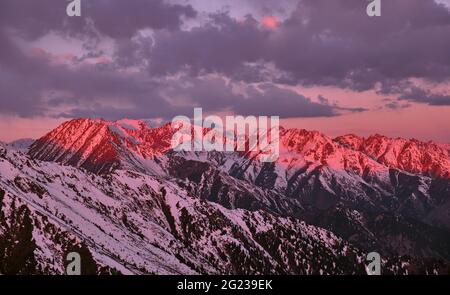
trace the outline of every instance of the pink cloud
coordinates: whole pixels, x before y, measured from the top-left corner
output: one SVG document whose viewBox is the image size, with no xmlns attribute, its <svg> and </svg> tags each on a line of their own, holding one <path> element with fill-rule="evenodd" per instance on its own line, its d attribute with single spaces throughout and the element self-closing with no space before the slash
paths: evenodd
<svg viewBox="0 0 450 295">
<path fill-rule="evenodd" d="M 264 16 L 261 21 L 261 24 L 265 27 L 271 29 L 275 29 L 277 28 L 279 24 L 279 20 L 274 16 Z"/>
</svg>

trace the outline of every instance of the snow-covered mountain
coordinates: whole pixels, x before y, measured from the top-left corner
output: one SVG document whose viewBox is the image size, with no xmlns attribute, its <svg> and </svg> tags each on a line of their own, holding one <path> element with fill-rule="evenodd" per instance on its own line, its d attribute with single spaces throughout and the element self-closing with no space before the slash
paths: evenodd
<svg viewBox="0 0 450 295">
<path fill-rule="evenodd" d="M 289 273 L 294 274 L 317 273 L 364 273 L 365 254 L 374 251 L 382 253 L 385 273 L 448 273 L 450 264 L 450 207 L 449 152 L 441 145 L 376 136 L 366 139 L 354 136 L 345 136 L 334 139 L 317 132 L 282 128 L 280 132 L 280 157 L 276 163 L 261 163 L 254 153 L 175 152 L 169 147 L 174 130 L 168 125 L 152 128 L 144 121 L 123 120 L 114 122 L 102 120 L 78 119 L 66 122 L 34 143 L 27 154 L 4 145 L 0 147 L 0 243 L 0 273 L 63 273 L 63 255 L 74 248 L 83 253 L 91 273 Z M 17 244 L 25 250 L 15 251 Z"/>
<path fill-rule="evenodd" d="M 412 173 L 423 174 L 436 177 L 445 178 L 450 178 L 450 160 L 448 146 L 444 146 L 431 142 L 426 143 L 415 139 L 407 140 L 400 138 L 395 139 L 380 135 L 372 136 L 368 138 L 361 138 L 354 135 L 348 135 L 336 138 L 336 142 L 347 146 L 355 150 L 363 152 L 377 161 L 389 167 L 394 168 L 401 169 Z"/>
<path fill-rule="evenodd" d="M 264 211 L 230 210 L 218 204 L 193 196 L 186 190 L 166 179 L 131 171 L 118 170 L 110 174 L 100 176 L 68 166 L 32 160 L 19 152 L 1 148 L 0 153 L 1 186 L 0 267 L 1 273 L 63 273 L 64 255 L 72 251 L 80 251 L 87 262 L 85 271 L 92 273 L 148 273 L 171 274 L 220 273 L 363 273 L 363 264 L 353 265 L 363 260 L 363 253 L 330 232 L 307 224 L 299 220 L 273 215 Z"/>
<path fill-rule="evenodd" d="M 376 174 L 392 168 L 412 173 L 441 178 L 450 178 L 450 158 L 449 153 L 445 146 L 436 144 L 432 142 L 427 143 L 416 140 L 392 139 L 379 135 L 373 136 L 366 139 L 351 135 L 344 136 L 333 139 L 315 131 L 292 129 L 281 129 L 281 156 L 276 165 L 288 169 L 302 167 L 309 164 L 316 166 L 323 165 L 338 170 L 360 174 Z M 113 122 L 103 120 L 77 119 L 65 123 L 37 141 L 31 146 L 30 155 L 35 158 L 48 161 L 54 161 L 78 167 L 82 167 L 92 172 L 99 173 L 107 173 L 119 167 L 131 167 L 146 170 L 154 164 L 147 161 L 168 153 L 171 148 L 171 139 L 175 131 L 170 124 L 151 129 L 145 121 L 124 120 Z"/>
<path fill-rule="evenodd" d="M 27 152 L 29 147 L 33 144 L 35 140 L 33 139 L 28 138 L 24 138 L 22 139 L 18 139 L 7 144 L 14 149 L 16 149 L 22 151 L 26 153 Z"/>
<path fill-rule="evenodd" d="M 109 122 L 102 120 L 76 119 L 65 123 L 34 143 L 30 149 L 30 155 L 39 160 L 52 161 L 83 168 L 96 173 L 108 173 L 118 168 L 138 168 L 146 172 L 149 167 L 145 164 L 156 155 L 162 154 L 169 151 L 173 132 L 169 125 L 153 129 L 148 127 L 144 121 L 135 121 L 127 120 L 115 122 Z"/>
</svg>

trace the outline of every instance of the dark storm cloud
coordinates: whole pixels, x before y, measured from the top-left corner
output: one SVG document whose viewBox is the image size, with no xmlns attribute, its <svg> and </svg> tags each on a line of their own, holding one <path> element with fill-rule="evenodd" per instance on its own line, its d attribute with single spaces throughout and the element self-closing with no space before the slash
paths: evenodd
<svg viewBox="0 0 450 295">
<path fill-rule="evenodd" d="M 434 93 L 428 90 L 423 89 L 418 87 L 412 87 L 399 97 L 400 100 L 405 100 L 413 102 L 424 103 L 435 106 L 450 106 L 450 95 L 443 93 Z"/>
<path fill-rule="evenodd" d="M 151 97 L 154 84 L 144 76 L 137 74 L 124 74 L 117 71 L 112 71 L 99 65 L 83 64 L 76 67 L 70 67 L 66 65 L 52 63 L 52 56 L 43 54 L 37 56 L 23 53 L 17 45 L 9 38 L 4 29 L 0 28 L 0 76 L 0 113 L 15 114 L 25 117 L 47 114 L 53 107 L 65 105 L 82 105 L 91 104 L 97 101 L 105 103 L 124 103 L 144 97 Z M 162 106 L 162 99 L 156 97 L 153 102 Z M 56 97 L 51 93 L 55 93 Z"/>
<path fill-rule="evenodd" d="M 83 58 L 96 57 L 103 53 L 95 48 L 96 44 L 86 42 L 93 37 L 110 37 L 116 40 L 130 39 L 138 30 L 146 28 L 176 30 L 181 26 L 183 19 L 195 17 L 196 11 L 189 5 L 172 5 L 160 0 L 147 1 L 143 0 L 99 0 L 82 2 L 82 17 L 68 18 L 65 11 L 68 1 L 54 0 L 1 0 L 0 5 L 0 112 L 27 117 L 39 115 L 46 115 L 51 108 L 67 104 L 74 105 L 94 104 L 98 100 L 101 106 L 109 102 L 113 103 L 134 104 L 133 100 L 149 99 L 155 104 L 163 108 L 165 104 L 161 98 L 153 97 L 152 87 L 153 83 L 144 75 L 128 75 L 95 65 L 83 65 L 73 68 L 63 65 L 55 65 L 51 60 L 51 56 L 30 56 L 31 48 L 25 48 L 27 52 L 23 52 L 13 39 L 34 40 L 51 32 L 73 36 L 85 41 L 85 48 L 90 49 Z"/>
<path fill-rule="evenodd" d="M 256 62 L 262 57 L 261 50 L 265 45 L 269 33 L 258 29 L 258 23 L 253 17 L 249 16 L 244 20 L 240 22 L 233 19 L 226 13 L 216 14 L 211 16 L 211 22 L 203 26 L 196 27 L 189 31 L 167 32 L 169 31 L 158 32 L 155 37 L 155 45 L 150 54 L 151 63 L 150 69 L 153 74 L 166 74 L 175 73 L 181 70 L 188 69 L 194 74 L 219 72 L 227 74 L 233 73 L 238 68 L 247 62 Z"/>
<path fill-rule="evenodd" d="M 235 0 L 230 2 L 234 3 L 232 4 L 238 5 L 242 3 L 246 3 L 257 12 L 261 14 L 286 14 L 291 9 L 296 6 L 296 0 Z"/>
<path fill-rule="evenodd" d="M 413 82 L 409 81 L 403 81 L 396 83 L 391 80 L 378 90 L 378 94 L 383 95 L 387 94 L 397 96 L 399 100 L 406 103 L 396 102 L 393 104 L 389 103 L 385 106 L 395 109 L 398 106 L 404 106 L 408 107 L 411 105 L 405 101 L 431 105 L 434 106 L 450 106 L 450 96 L 447 92 L 429 90 L 430 87 L 417 86 Z"/>
<path fill-rule="evenodd" d="M 37 115 L 49 115 L 67 117 L 101 117 L 109 119 L 118 119 L 123 117 L 138 118 L 161 117 L 167 119 L 179 114 L 192 115 L 193 106 L 199 106 L 208 112 L 230 111 L 244 115 L 278 115 L 282 117 L 338 116 L 337 107 L 328 105 L 324 100 L 320 104 L 292 91 L 267 84 L 259 87 L 243 84 L 240 88 L 242 93 L 233 90 L 233 84 L 222 77 L 199 77 L 181 76 L 177 78 L 164 78 L 154 79 L 142 73 L 124 73 L 101 64 L 81 64 L 75 67 L 52 63 L 52 55 L 41 51 L 38 56 L 23 53 L 7 35 L 4 30 L 0 30 L 0 39 L 3 45 L 0 51 L 0 98 L 0 112 L 29 117 Z M 170 103 L 171 98 L 178 98 L 184 105 Z M 65 111 L 58 111 L 62 106 Z"/>
<path fill-rule="evenodd" d="M 126 1 L 118 0 L 89 1 L 86 10 L 87 14 L 94 22 L 95 26 L 101 33 L 114 38 L 120 38 L 133 36 L 136 31 L 143 28 L 164 29 L 176 29 L 180 27 L 182 23 L 182 17 L 192 18 L 196 16 L 196 12 L 191 6 L 179 5 L 171 5 L 166 3 L 162 0 L 128 0 Z"/>
<path fill-rule="evenodd" d="M 327 98 L 319 97 L 319 103 L 276 84 L 307 85 L 322 86 L 327 85 L 350 88 L 359 91 L 371 89 L 380 83 L 382 92 L 397 93 L 405 100 L 436 105 L 450 105 L 448 96 L 397 86 L 412 77 L 441 82 L 450 77 L 450 37 L 450 15 L 447 9 L 429 0 L 399 0 L 383 1 L 383 16 L 378 18 L 369 18 L 365 13 L 367 2 L 359 0 L 304 0 L 275 28 L 265 28 L 255 16 L 249 15 L 243 19 L 235 19 L 225 12 L 211 14 L 209 22 L 196 24 L 192 29 L 182 29 L 183 19 L 195 19 L 197 13 L 191 5 L 170 4 L 161 0 L 105 0 L 83 1 L 83 18 L 68 18 L 65 14 L 66 1 L 50 0 L 0 0 L 0 112 L 20 115 L 26 117 L 49 114 L 66 117 L 95 116 L 107 118 L 169 117 L 183 114 L 190 115 L 194 106 L 200 106 L 211 112 L 227 110 L 242 115 L 278 115 L 285 117 L 337 116 L 342 112 L 360 112 L 366 110 L 360 108 L 346 109 L 328 103 Z M 50 55 L 35 56 L 23 51 L 13 40 L 20 39 L 25 42 L 44 36 L 50 32 L 73 36 L 85 41 L 86 56 L 71 66 L 54 63 Z M 111 63 L 101 65 L 83 64 L 85 57 L 98 57 L 103 54 L 95 42 L 86 43 L 95 39 L 107 37 L 113 41 L 114 51 Z M 271 0 L 259 2 L 264 11 L 270 12 Z M 173 104 L 169 98 L 178 98 L 192 105 Z M 144 35 L 139 31 L 146 28 L 154 29 L 152 36 Z M 233 85 L 241 87 L 241 93 L 233 90 Z M 142 71 L 128 71 L 132 66 Z"/>
<path fill-rule="evenodd" d="M 248 89 L 248 98 L 240 101 L 243 101 L 241 103 L 237 103 L 234 112 L 243 115 L 266 115 L 266 116 L 282 114 L 281 117 L 329 117 L 338 115 L 335 108 L 327 104 L 322 104 L 313 102 L 308 98 L 295 92 L 277 87 L 272 84 L 265 84 L 257 90 L 255 89 Z"/>
<path fill-rule="evenodd" d="M 34 62 L 28 62 L 20 52 L 20 50 L 12 42 L 2 27 L 0 27 L 0 108 L 0 112 L 5 113 L 15 113 L 24 116 L 29 116 L 40 113 L 42 111 L 39 107 L 39 104 L 35 102 L 35 97 L 38 93 L 39 88 L 34 81 L 25 79 L 24 73 L 33 69 Z"/>
<path fill-rule="evenodd" d="M 359 0 L 304 0 L 299 2 L 296 10 L 274 30 L 263 29 L 250 15 L 245 21 L 233 19 L 227 14 L 213 15 L 209 24 L 189 31 L 161 32 L 157 34 L 154 48 L 150 55 L 155 58 L 150 67 L 156 73 L 172 73 L 188 67 L 195 73 L 202 72 L 220 72 L 235 78 L 250 63 L 261 62 L 272 63 L 280 70 L 285 72 L 282 82 L 286 83 L 310 85 L 330 85 L 349 88 L 360 91 L 374 88 L 377 82 L 386 83 L 390 80 L 399 81 L 413 77 L 417 77 L 437 81 L 448 79 L 450 75 L 450 39 L 443 36 L 450 36 L 450 14 L 447 8 L 429 0 L 403 0 L 383 1 L 382 17 L 370 18 L 364 13 L 368 2 Z"/>
<path fill-rule="evenodd" d="M 130 38 L 139 30 L 144 28 L 161 29 L 176 29 L 180 27 L 183 17 L 192 18 L 196 16 L 196 11 L 189 5 L 168 4 L 162 0 L 106 0 L 82 1 L 82 17 L 66 17 L 66 7 L 69 1 L 59 0 L 1 0 L 0 5 L 0 25 L 16 29 L 22 36 L 33 39 L 40 37 L 52 31 L 67 33 L 73 35 L 92 34 L 94 29 L 102 35 L 114 38 Z"/>
<path fill-rule="evenodd" d="M 186 80 L 186 87 L 177 83 L 166 88 L 166 94 L 170 96 L 178 96 L 182 95 L 184 99 L 204 108 L 209 111 L 217 111 L 228 110 L 240 115 L 267 115 L 265 116 L 278 115 L 283 118 L 294 117 L 327 117 L 339 115 L 334 107 L 326 103 L 317 103 L 306 97 L 291 90 L 281 88 L 272 84 L 263 84 L 258 86 L 250 85 L 234 85 L 230 82 L 226 82 L 224 78 L 209 78 L 197 79 L 193 78 Z M 233 86 L 238 89 L 233 90 Z"/>
<path fill-rule="evenodd" d="M 307 84 L 335 85 L 360 90 L 367 90 L 373 88 L 377 82 L 385 83 L 390 80 L 398 81 L 412 77 L 419 77 L 434 80 L 448 79 L 450 72 L 450 39 L 442 36 L 450 36 L 450 13 L 446 8 L 428 0 L 404 0 L 382 1 L 382 17 L 370 18 L 364 12 L 368 1 L 350 0 L 327 1 L 323 0 L 304 0 L 299 4 L 298 8 L 282 27 L 275 41 L 271 43 L 269 55 L 275 62 L 278 67 L 291 73 L 300 81 Z"/>
<path fill-rule="evenodd" d="M 328 117 L 339 115 L 337 107 L 315 102 L 308 98 L 293 91 L 280 88 L 271 84 L 263 85 L 257 88 L 253 86 L 242 86 L 238 92 L 233 90 L 233 85 L 226 82 L 224 78 L 210 77 L 202 78 L 184 78 L 180 80 L 170 80 L 160 81 L 151 88 L 151 98 L 136 94 L 133 99 L 127 100 L 133 104 L 130 108 L 118 108 L 106 106 L 97 106 L 89 108 L 76 108 L 61 115 L 65 117 L 77 117 L 92 116 L 113 119 L 119 119 L 123 117 L 138 118 L 158 117 L 168 120 L 173 117 L 179 115 L 193 116 L 193 107 L 202 107 L 205 112 L 219 112 L 228 111 L 240 115 L 264 115 L 268 116 L 277 115 L 283 118 L 296 117 L 315 117 L 319 116 Z M 176 98 L 185 103 L 180 105 L 169 103 L 164 97 Z"/>
</svg>

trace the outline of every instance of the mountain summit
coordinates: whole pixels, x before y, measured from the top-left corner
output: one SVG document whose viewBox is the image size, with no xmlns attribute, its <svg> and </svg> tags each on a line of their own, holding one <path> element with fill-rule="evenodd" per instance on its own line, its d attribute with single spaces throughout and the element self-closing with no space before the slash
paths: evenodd
<svg viewBox="0 0 450 295">
<path fill-rule="evenodd" d="M 100 119 L 76 119 L 64 123 L 37 141 L 30 147 L 29 154 L 34 158 L 46 161 L 51 161 L 82 168 L 98 174 L 107 173 L 128 164 L 141 169 L 145 168 L 144 161 L 166 152 L 170 149 L 171 141 L 173 132 L 169 124 L 158 128 L 149 128 L 145 121 L 123 120 L 111 122 Z"/>
<path fill-rule="evenodd" d="M 416 140 L 394 139 L 379 135 L 372 136 L 366 139 L 353 135 L 342 136 L 333 139 L 315 131 L 281 128 L 280 135 L 280 144 L 281 156 L 277 164 L 281 166 L 298 167 L 311 164 L 328 166 L 336 170 L 350 171 L 362 175 L 366 173 L 386 170 L 392 168 L 411 173 L 420 174 L 437 178 L 450 178 L 450 160 L 449 151 L 442 146 L 431 142 L 427 143 Z M 171 139 L 175 131 L 170 124 L 155 128 L 151 128 L 145 121 L 131 120 L 126 119 L 113 122 L 100 119 L 76 119 L 64 123 L 34 143 L 31 147 L 29 153 L 33 158 L 46 161 L 52 161 L 77 167 L 81 167 L 96 173 L 107 173 L 119 167 L 134 166 L 145 170 L 149 160 L 171 151 Z"/>
<path fill-rule="evenodd" d="M 391 139 L 380 135 L 364 138 L 353 135 L 331 138 L 316 131 L 280 128 L 280 156 L 275 163 L 259 162 L 254 152 L 176 152 L 171 149 L 171 140 L 175 131 L 170 124 L 152 128 L 144 121 L 123 120 L 112 122 L 103 120 L 77 119 L 66 122 L 33 143 L 27 154 L 6 144 L 0 144 L 0 273 L 64 273 L 65 254 L 74 251 L 81 253 L 86 266 L 85 273 L 239 274 L 346 274 L 365 273 L 365 254 L 377 251 L 383 256 L 383 273 L 403 274 L 450 273 L 450 196 L 449 155 L 445 146 L 413 140 Z"/>
</svg>

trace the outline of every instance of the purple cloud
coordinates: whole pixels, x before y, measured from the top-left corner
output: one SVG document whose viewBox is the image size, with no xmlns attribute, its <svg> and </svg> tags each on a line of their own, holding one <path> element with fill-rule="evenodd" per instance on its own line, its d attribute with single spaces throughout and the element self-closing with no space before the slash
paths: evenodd
<svg viewBox="0 0 450 295">
<path fill-rule="evenodd" d="M 413 102 L 424 103 L 435 106 L 450 106 L 450 94 L 442 93 L 434 93 L 428 90 L 417 87 L 412 87 L 399 97 L 400 100 L 407 100 Z"/>
<path fill-rule="evenodd" d="M 296 10 L 275 30 L 263 29 L 251 15 L 245 21 L 233 19 L 226 13 L 212 15 L 209 23 L 189 31 L 159 32 L 149 57 L 155 57 L 150 65 L 151 72 L 165 74 L 187 69 L 193 73 L 219 72 L 234 78 L 252 81 L 267 81 L 292 84 L 332 86 L 344 87 L 359 91 L 373 89 L 377 83 L 397 82 L 414 77 L 437 81 L 444 81 L 450 77 L 450 39 L 441 37 L 450 35 L 450 13 L 447 8 L 433 1 L 417 0 L 396 0 L 383 2 L 383 15 L 378 18 L 369 18 L 365 13 L 366 2 L 357 0 L 305 0 L 299 2 Z M 258 70 L 265 63 L 270 63 L 283 73 L 282 78 L 273 80 L 272 76 L 261 76 Z M 254 74 L 242 76 L 242 72 Z"/>
<path fill-rule="evenodd" d="M 1 0 L 0 5 L 0 25 L 16 29 L 21 36 L 33 39 L 43 36 L 53 31 L 78 36 L 95 34 L 97 32 L 102 36 L 107 36 L 113 38 L 131 38 L 138 30 L 146 28 L 157 29 L 177 29 L 183 24 L 183 18 L 192 18 L 196 17 L 196 11 L 189 5 L 170 4 L 160 0 L 147 1 L 143 0 L 108 0 L 82 1 L 82 17 L 67 17 L 66 12 L 67 1 L 53 0 Z"/>
<path fill-rule="evenodd" d="M 448 96 L 406 87 L 410 78 L 421 78 L 428 81 L 439 82 L 448 81 L 450 74 L 450 39 L 441 36 L 450 36 L 450 13 L 447 8 L 432 1 L 420 0 L 401 0 L 383 1 L 383 17 L 370 18 L 365 15 L 366 2 L 358 0 L 303 0 L 273 28 L 264 27 L 256 16 L 248 15 L 243 19 L 236 19 L 226 12 L 211 13 L 206 23 L 197 19 L 198 13 L 194 6 L 170 3 L 162 0 L 148 1 L 141 0 L 123 1 L 106 0 L 84 1 L 83 18 L 68 18 L 65 14 L 66 1 L 48 0 L 33 1 L 23 0 L 2 0 L 0 6 L 0 112 L 28 117 L 39 115 L 47 115 L 68 117 L 79 116 L 118 118 L 126 116 L 136 118 L 162 117 L 169 118 L 174 115 L 191 114 L 193 105 L 201 106 L 207 111 L 229 111 L 244 115 L 279 115 L 283 117 L 324 117 L 337 116 L 344 112 L 362 112 L 365 108 L 345 108 L 329 104 L 327 98 L 321 97 L 316 101 L 288 89 L 285 85 L 320 86 L 333 86 L 361 91 L 381 87 L 380 93 L 397 93 L 400 99 L 435 105 L 450 105 Z M 73 60 L 71 65 L 55 63 L 49 55 L 38 56 L 30 54 L 30 42 L 50 33 L 78 39 L 85 44 L 83 57 Z M 83 62 L 88 58 L 98 58 L 105 53 L 98 47 L 101 40 L 110 40 L 113 53 L 107 63 L 91 64 Z M 259 5 L 260 10 L 271 14 L 271 0 L 261 2 L 249 1 L 253 5 Z M 174 104 L 170 98 L 179 98 L 192 104 Z M 186 18 L 191 21 L 189 28 L 184 27 Z M 237 85 L 242 89 L 238 94 L 234 89 Z M 152 34 L 144 34 L 142 30 L 150 30 Z"/>
</svg>

